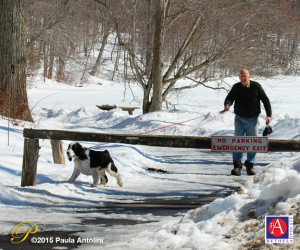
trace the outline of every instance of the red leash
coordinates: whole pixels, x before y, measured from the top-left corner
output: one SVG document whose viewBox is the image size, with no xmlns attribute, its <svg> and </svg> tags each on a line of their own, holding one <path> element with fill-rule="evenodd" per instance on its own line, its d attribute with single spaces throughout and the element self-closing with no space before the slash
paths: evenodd
<svg viewBox="0 0 300 250">
<path fill-rule="evenodd" d="M 143 132 L 137 135 L 141 135 L 149 133 L 155 131 L 169 127 L 177 125 L 188 122 L 194 120 L 204 117 L 205 116 L 201 116 L 199 117 L 198 117 L 184 121 L 176 123 L 166 126 L 155 129 L 149 131 Z M 219 112 L 220 114 L 225 112 L 229 110 L 227 109 L 225 109 Z"/>
<path fill-rule="evenodd" d="M 201 117 L 198 117 L 184 121 L 172 124 L 162 127 L 155 129 L 149 131 L 143 132 L 137 135 L 141 135 L 149 133 L 155 131 L 169 127 L 177 125 L 188 122 L 194 120 L 198 119 L 203 117 L 204 116 L 199 116 Z"/>
</svg>

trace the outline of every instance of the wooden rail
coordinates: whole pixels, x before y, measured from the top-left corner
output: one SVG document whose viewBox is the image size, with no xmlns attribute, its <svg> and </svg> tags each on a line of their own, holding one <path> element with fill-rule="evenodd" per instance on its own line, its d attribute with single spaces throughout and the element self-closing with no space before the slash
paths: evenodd
<svg viewBox="0 0 300 250">
<path fill-rule="evenodd" d="M 36 139 L 48 139 L 61 140 L 80 141 L 103 142 L 121 143 L 128 144 L 144 145 L 166 147 L 198 148 L 210 148 L 210 138 L 201 137 L 183 136 L 149 135 L 120 134 L 110 134 L 102 133 L 86 132 L 82 132 L 59 130 L 46 130 L 24 129 L 23 134 L 25 138 Z"/>
<path fill-rule="evenodd" d="M 207 149 L 211 149 L 211 138 L 206 137 L 186 136 L 151 135 L 120 134 L 112 134 L 88 132 L 82 132 L 62 130 L 52 130 L 30 129 L 25 128 L 23 132 L 24 139 L 24 144 L 23 165 L 21 186 L 31 186 L 36 184 L 36 175 L 38 154 L 39 148 L 38 139 L 62 140 L 77 141 L 103 142 L 116 143 L 143 145 L 165 147 L 196 148 Z M 283 152 L 296 151 L 300 151 L 300 140 L 269 140 L 269 146 L 268 144 L 269 151 Z"/>
<path fill-rule="evenodd" d="M 104 133 L 86 132 L 82 132 L 62 130 L 48 130 L 26 129 L 25 127 L 23 134 L 24 138 L 35 139 L 46 139 L 61 140 L 80 141 L 103 142 L 121 143 L 128 144 L 144 145 L 166 147 L 198 148 L 207 149 L 211 149 L 211 138 L 207 137 L 185 136 L 154 135 L 146 135 L 124 134 L 110 134 Z M 281 152 L 300 151 L 300 140 L 281 140 L 269 139 L 269 151 L 277 152 Z"/>
</svg>

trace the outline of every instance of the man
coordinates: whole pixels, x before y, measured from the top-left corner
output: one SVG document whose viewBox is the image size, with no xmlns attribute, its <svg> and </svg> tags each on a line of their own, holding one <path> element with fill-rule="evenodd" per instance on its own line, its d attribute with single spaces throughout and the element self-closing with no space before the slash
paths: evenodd
<svg viewBox="0 0 300 250">
<path fill-rule="evenodd" d="M 234 103 L 235 122 L 235 136 L 258 136 L 258 117 L 261 112 L 260 105 L 260 101 L 262 101 L 267 115 L 266 122 L 268 125 L 271 121 L 271 117 L 272 113 L 271 106 L 269 99 L 260 84 L 257 82 L 250 80 L 250 72 L 246 69 L 241 69 L 239 76 L 240 82 L 234 84 L 231 90 L 225 99 L 224 103 L 225 107 L 225 110 L 229 110 L 231 105 Z M 241 152 L 234 152 L 233 155 L 233 162 L 234 168 L 231 172 L 231 175 L 241 176 L 241 169 L 243 165 L 242 161 L 243 153 Z M 247 159 L 244 164 L 246 165 L 247 175 L 255 175 L 253 168 L 255 160 L 256 153 L 247 153 Z"/>
</svg>

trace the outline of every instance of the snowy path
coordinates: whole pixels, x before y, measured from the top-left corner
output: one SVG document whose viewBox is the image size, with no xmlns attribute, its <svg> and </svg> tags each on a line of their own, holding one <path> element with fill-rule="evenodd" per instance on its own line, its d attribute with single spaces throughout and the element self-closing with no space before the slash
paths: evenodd
<svg viewBox="0 0 300 250">
<path fill-rule="evenodd" d="M 229 175 L 232 166 L 231 159 L 231 154 L 212 153 L 208 150 L 182 149 L 168 149 L 168 155 L 159 148 L 139 146 L 138 149 L 133 146 L 123 145 L 125 147 L 135 148 L 133 151 L 150 159 L 150 162 L 156 162 L 155 167 L 161 167 L 169 173 L 157 173 L 145 172 L 141 180 L 127 180 L 123 189 L 111 192 L 107 189 L 106 196 L 106 201 L 102 206 L 96 207 L 87 213 L 82 210 L 77 212 L 82 213 L 82 219 L 80 224 L 78 224 L 78 228 L 87 225 L 93 228 L 92 232 L 96 232 L 95 237 L 100 235 L 105 239 L 101 246 L 102 249 L 123 249 L 127 245 L 130 249 L 134 249 L 134 240 L 137 235 L 150 233 L 171 221 L 179 221 L 183 214 L 197 205 L 200 206 L 213 200 L 212 196 L 223 196 L 229 194 L 237 187 L 252 177 L 247 176 L 244 169 L 241 177 L 234 177 Z M 263 170 L 265 166 L 274 161 L 278 160 L 289 153 L 269 153 L 267 154 L 258 154 L 256 170 L 258 172 Z M 110 150 L 114 148 L 121 148 L 111 145 Z M 75 234 L 82 236 L 82 232 Z M 138 168 L 135 165 L 131 168 Z M 156 187 L 152 187 L 154 182 Z M 94 246 L 89 246 L 92 250 Z M 156 204 L 160 204 L 158 208 Z"/>
<path fill-rule="evenodd" d="M 225 153 L 213 153 L 209 150 L 174 148 L 165 148 L 141 146 L 121 145 L 112 145 L 103 147 L 109 150 L 117 159 L 116 166 L 122 166 L 119 172 L 126 171 L 126 180 L 124 180 L 124 188 L 119 190 L 119 198 L 126 201 L 129 196 L 131 200 L 138 200 L 142 198 L 157 197 L 155 198 L 174 197 L 193 197 L 209 195 L 218 196 L 226 195 L 251 177 L 247 176 L 244 168 L 243 168 L 241 177 L 234 177 L 229 174 L 232 168 L 232 159 L 231 154 Z M 278 160 L 289 153 L 274 153 L 258 154 L 255 169 L 258 173 L 267 165 L 272 162 Z M 168 172 L 166 173 L 158 173 L 145 170 L 148 168 L 160 169 Z"/>
</svg>

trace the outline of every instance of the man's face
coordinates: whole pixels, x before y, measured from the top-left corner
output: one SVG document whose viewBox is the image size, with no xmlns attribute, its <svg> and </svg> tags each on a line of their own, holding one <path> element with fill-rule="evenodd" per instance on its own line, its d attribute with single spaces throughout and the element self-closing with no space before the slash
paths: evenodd
<svg viewBox="0 0 300 250">
<path fill-rule="evenodd" d="M 240 80 L 243 85 L 243 86 L 247 86 L 249 84 L 250 80 L 250 75 L 248 71 L 242 70 L 244 71 L 241 71 L 239 76 Z"/>
</svg>

